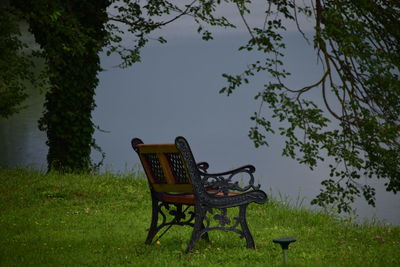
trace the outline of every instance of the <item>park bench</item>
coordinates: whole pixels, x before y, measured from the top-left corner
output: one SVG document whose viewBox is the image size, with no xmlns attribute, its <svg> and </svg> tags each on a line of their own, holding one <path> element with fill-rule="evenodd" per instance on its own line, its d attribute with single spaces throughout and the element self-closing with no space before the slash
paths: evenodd
<svg viewBox="0 0 400 267">
<path fill-rule="evenodd" d="M 248 165 L 221 173 L 208 173 L 207 170 L 209 166 L 207 162 L 196 163 L 188 143 L 184 137 L 177 137 L 174 144 L 144 144 L 140 139 L 135 138 L 131 141 L 133 149 L 137 152 L 149 182 L 152 201 L 152 218 L 145 244 L 150 244 L 157 235 L 157 241 L 174 225 L 188 225 L 194 227 L 186 252 L 192 251 L 199 239 L 209 240 L 208 232 L 214 230 L 232 231 L 238 233 L 241 238 L 246 238 L 246 248 L 255 248 L 254 241 L 247 224 L 246 217 L 247 206 L 252 202 L 262 204 L 267 201 L 267 195 L 259 189 L 260 185 L 254 186 L 254 175 L 255 169 L 252 165 Z M 249 180 L 247 185 L 242 186 L 240 180 L 247 176 Z M 238 216 L 231 217 L 231 211 L 238 212 Z M 164 228 L 163 233 L 158 233 Z M 236 207 L 235 209 L 227 209 Z"/>
</svg>

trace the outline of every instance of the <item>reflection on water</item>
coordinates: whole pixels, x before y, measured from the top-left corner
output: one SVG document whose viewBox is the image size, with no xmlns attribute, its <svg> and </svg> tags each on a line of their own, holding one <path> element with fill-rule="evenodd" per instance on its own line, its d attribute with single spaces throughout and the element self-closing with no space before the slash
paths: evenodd
<svg viewBox="0 0 400 267">
<path fill-rule="evenodd" d="M 44 93 L 39 92 L 41 89 L 28 88 L 27 92 L 29 96 L 27 100 L 22 105 L 27 107 L 19 113 L 12 116 L 7 119 L 0 117 L 0 165 L 10 166 L 14 167 L 19 166 L 31 167 L 37 169 L 45 169 L 47 146 L 45 145 L 46 137 L 45 133 L 39 131 L 37 122 L 41 115 L 44 98 Z M 38 49 L 39 45 L 35 41 L 33 35 L 28 32 L 28 24 L 20 21 L 20 29 L 22 34 L 21 39 L 30 47 L 27 49 Z M 38 75 L 43 67 L 43 59 L 35 59 L 35 71 Z"/>
<path fill-rule="evenodd" d="M 36 91 L 31 90 L 30 95 L 26 102 L 27 108 L 20 113 L 13 116 L 7 119 L 0 118 L 0 165 L 13 166 L 25 166 L 32 167 L 36 169 L 45 169 L 47 147 L 45 144 L 46 140 L 46 134 L 38 130 L 37 122 L 41 115 L 42 111 L 42 107 L 44 99 L 44 95 Z"/>
<path fill-rule="evenodd" d="M 97 107 L 93 115 L 94 123 L 110 133 L 96 132 L 95 137 L 98 143 L 106 153 L 105 169 L 116 171 L 127 171 L 140 162 L 130 146 L 130 138 L 139 137 L 146 142 L 172 142 L 177 135 L 185 136 L 190 142 L 197 161 L 209 161 L 211 171 L 220 171 L 247 164 L 256 165 L 258 181 L 267 192 L 271 189 L 276 196 L 280 194 L 289 196 L 295 202 L 298 196 L 305 199 L 305 205 L 318 193 L 320 183 L 328 169 L 322 166 L 313 172 L 291 160 L 282 157 L 280 152 L 282 141 L 277 135 L 269 138 L 270 147 L 255 149 L 247 135 L 248 128 L 254 124 L 248 119 L 259 106 L 252 98 L 269 77 L 259 77 L 229 97 L 218 95 L 218 89 L 225 85 L 220 73 L 238 73 L 249 63 L 254 60 L 254 56 L 236 52 L 241 38 L 229 37 L 209 43 L 200 43 L 196 40 L 179 40 L 162 47 L 148 47 L 143 54 L 143 62 L 124 70 L 111 68 L 117 64 L 117 59 L 102 56 L 102 65 L 107 70 L 100 74 L 100 84 L 96 92 Z M 37 121 L 41 115 L 41 105 L 44 96 L 34 92 L 28 102 L 29 108 L 8 120 L 0 119 L 0 164 L 11 166 L 32 166 L 36 168 L 45 168 L 47 150 L 45 134 L 37 130 Z M 289 72 L 294 73 L 293 86 L 302 86 L 310 80 L 315 80 L 318 75 L 319 68 L 312 64 L 310 51 L 300 51 L 297 38 L 288 43 Z M 361 217 L 376 217 L 392 223 L 400 224 L 400 197 L 384 192 L 383 185 L 379 182 L 377 196 L 377 208 L 373 209 L 362 202 L 356 204 Z M 94 160 L 98 159 L 98 154 L 93 153 Z"/>
</svg>

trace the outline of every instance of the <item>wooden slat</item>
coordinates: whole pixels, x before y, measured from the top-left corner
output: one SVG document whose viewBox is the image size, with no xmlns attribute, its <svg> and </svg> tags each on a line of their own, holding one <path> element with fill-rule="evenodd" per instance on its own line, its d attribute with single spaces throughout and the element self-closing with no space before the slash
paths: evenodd
<svg viewBox="0 0 400 267">
<path fill-rule="evenodd" d="M 158 157 L 162 168 L 166 179 L 168 184 L 175 184 L 176 182 L 174 176 L 170 167 L 169 162 L 165 154 L 161 153 L 157 153 L 157 155 Z"/>
<path fill-rule="evenodd" d="M 139 150 L 139 153 L 175 153 L 179 152 L 175 145 L 176 144 L 153 144 L 149 145 L 143 144 L 141 144 L 137 146 Z"/>
<path fill-rule="evenodd" d="M 139 155 L 148 178 L 155 192 L 165 192 L 188 193 L 193 193 L 192 184 L 177 184 L 174 176 L 168 159 L 165 153 L 179 153 L 178 149 L 176 148 L 175 144 L 149 144 L 151 145 L 143 144 L 137 145 L 138 149 Z M 153 172 L 147 161 L 144 157 L 145 154 L 156 154 L 158 158 L 162 168 L 167 184 L 158 184 L 155 180 L 153 176 Z"/>
<path fill-rule="evenodd" d="M 186 193 L 192 193 L 193 191 L 192 185 L 190 184 L 152 184 L 152 186 L 155 192 L 167 192 Z"/>
<path fill-rule="evenodd" d="M 151 184 L 155 184 L 156 182 L 156 181 L 153 176 L 153 173 L 150 166 L 147 161 L 143 155 L 139 154 L 139 157 L 142 163 L 142 165 L 145 171 L 146 175 L 148 178 Z"/>
</svg>

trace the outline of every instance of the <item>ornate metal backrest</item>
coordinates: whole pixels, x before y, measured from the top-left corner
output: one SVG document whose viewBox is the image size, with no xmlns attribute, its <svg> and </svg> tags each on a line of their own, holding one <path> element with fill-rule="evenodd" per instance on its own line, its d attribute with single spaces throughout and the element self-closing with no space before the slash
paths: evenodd
<svg viewBox="0 0 400 267">
<path fill-rule="evenodd" d="M 180 152 L 185 162 L 189 174 L 192 179 L 193 190 L 195 195 L 196 195 L 196 198 L 202 202 L 207 198 L 209 197 L 203 184 L 202 183 L 202 178 L 201 178 L 199 170 L 190 147 L 187 141 L 184 137 L 180 136 L 176 137 L 175 142 L 176 147 Z"/>
<path fill-rule="evenodd" d="M 193 192 L 190 175 L 187 169 L 187 166 L 180 152 L 177 148 L 175 144 L 144 144 L 139 138 L 134 138 L 132 141 L 132 146 L 138 154 L 147 177 L 153 191 L 158 192 L 166 192 L 189 193 Z"/>
</svg>

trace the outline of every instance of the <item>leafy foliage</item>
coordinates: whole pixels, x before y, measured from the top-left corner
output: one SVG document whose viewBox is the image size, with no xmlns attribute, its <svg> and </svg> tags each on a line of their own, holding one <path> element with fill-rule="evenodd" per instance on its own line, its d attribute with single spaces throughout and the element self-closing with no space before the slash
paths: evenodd
<svg viewBox="0 0 400 267">
<path fill-rule="evenodd" d="M 32 59 L 29 54 L 23 50 L 27 49 L 27 45 L 19 39 L 20 33 L 18 22 L 13 14 L 7 11 L 5 7 L 0 6 L 0 90 L 0 117 L 9 117 L 23 108 L 22 103 L 26 99 L 27 95 L 25 91 L 25 84 L 30 83 L 36 85 L 37 79 L 32 67 L 33 63 Z"/>
<path fill-rule="evenodd" d="M 107 54 L 116 53 L 120 56 L 122 61 L 119 67 L 127 67 L 141 60 L 140 51 L 150 40 L 155 40 L 161 43 L 166 43 L 167 41 L 163 36 L 155 37 L 151 34 L 156 34 L 160 29 L 184 16 L 191 16 L 198 25 L 197 32 L 202 35 L 202 40 L 208 40 L 212 39 L 211 32 L 206 29 L 206 25 L 226 27 L 235 27 L 224 17 L 215 15 L 216 8 L 222 1 L 196 0 L 186 1 L 186 3 L 180 2 L 160 0 L 154 1 L 146 1 L 114 0 L 110 6 L 109 11 L 109 22 L 106 26 L 109 33 L 109 37 L 107 45 L 108 49 Z M 127 44 L 129 37 L 131 42 Z"/>
<path fill-rule="evenodd" d="M 279 128 L 280 134 L 286 138 L 283 154 L 307 165 L 312 169 L 320 162 L 329 159 L 330 165 L 330 177 L 321 183 L 325 188 L 311 203 L 320 205 L 335 204 L 339 211 L 349 211 L 355 196 L 363 195 L 369 204 L 374 205 L 375 189 L 369 185 L 358 182 L 361 177 L 386 179 L 386 189 L 395 193 L 400 190 L 400 83 L 399 79 L 400 23 L 400 4 L 387 1 L 315 1 L 315 7 L 309 6 L 297 7 L 294 1 L 269 1 L 264 29 L 249 28 L 251 39 L 243 49 L 250 50 L 256 49 L 266 53 L 267 57 L 263 63 L 257 62 L 241 74 L 236 76 L 226 75 L 228 86 L 220 91 L 229 94 L 256 72 L 267 72 L 271 80 L 256 97 L 265 103 L 272 119 L 288 123 Z M 283 68 L 282 62 L 284 45 L 281 32 L 285 30 L 284 21 L 290 20 L 298 23 L 298 14 L 310 16 L 314 13 L 315 19 L 314 46 L 321 61 L 323 72 L 319 81 L 302 88 L 287 88 L 284 79 L 289 75 Z M 249 134 L 256 146 L 268 145 L 266 135 L 274 132 L 270 119 L 262 117 L 259 111 L 251 118 L 257 122 Z M 323 104 L 312 102 L 307 95 L 311 90 L 320 90 L 323 100 Z M 250 13 L 244 9 L 242 13 Z"/>
<path fill-rule="evenodd" d="M 13 5 L 22 14 L 24 19 L 29 22 L 30 30 L 34 35 L 42 50 L 36 53 L 44 58 L 47 66 L 47 74 L 50 84 L 50 89 L 46 94 L 45 105 L 45 111 L 39 123 L 39 128 L 47 133 L 49 150 L 47 157 L 49 168 L 61 171 L 88 171 L 91 165 L 90 156 L 92 147 L 96 145 L 92 137 L 94 130 L 94 126 L 91 120 L 91 113 L 95 106 L 94 99 L 95 89 L 98 83 L 97 74 L 100 70 L 100 63 L 98 53 L 103 47 L 107 34 L 103 26 L 107 19 L 106 8 L 109 3 L 105 1 L 57 1 L 13 1 Z"/>
</svg>

